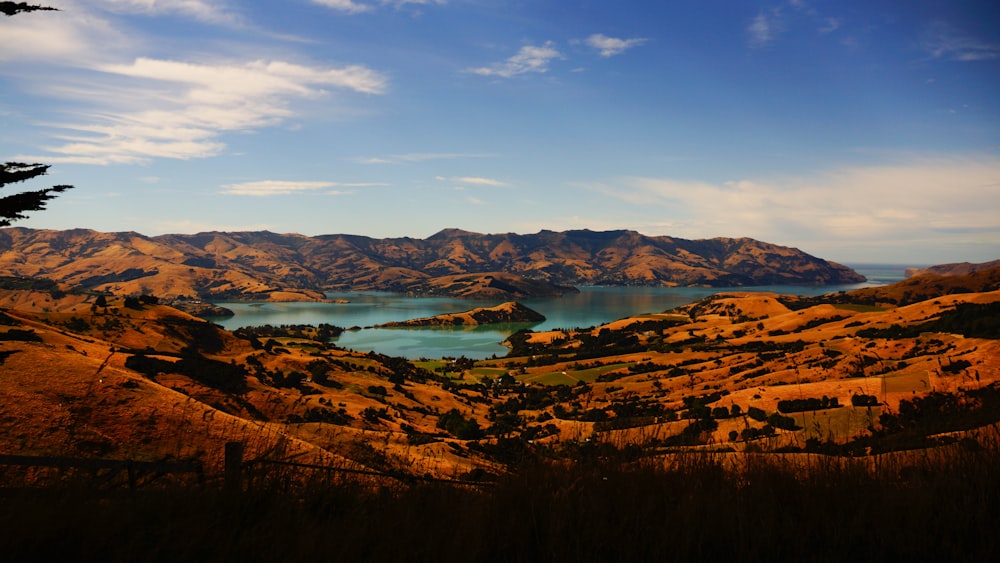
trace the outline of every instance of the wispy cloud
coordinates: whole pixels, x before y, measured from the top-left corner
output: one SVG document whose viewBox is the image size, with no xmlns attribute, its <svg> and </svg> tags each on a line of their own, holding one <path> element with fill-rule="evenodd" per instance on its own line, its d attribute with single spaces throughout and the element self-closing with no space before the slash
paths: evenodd
<svg viewBox="0 0 1000 563">
<path fill-rule="evenodd" d="M 314 3 L 320 5 L 348 14 L 358 14 L 375 11 L 375 6 L 371 3 L 363 3 L 352 0 L 310 0 Z M 397 9 L 401 9 L 411 6 L 444 5 L 448 0 L 379 0 L 379 4 L 385 6 L 390 6 Z"/>
<path fill-rule="evenodd" d="M 128 65 L 106 65 L 99 69 L 105 72 L 136 78 L 155 80 L 188 85 L 194 88 L 189 92 L 192 98 L 216 103 L 220 102 L 229 103 L 240 98 L 274 94 L 292 94 L 306 96 L 322 95 L 322 87 L 336 87 L 371 94 L 381 94 L 386 90 L 387 81 L 383 75 L 364 66 L 356 65 L 339 68 L 322 68 L 299 65 L 282 61 L 269 61 L 259 60 L 247 63 L 207 64 L 140 58 Z"/>
<path fill-rule="evenodd" d="M 749 44 L 751 48 L 762 48 L 772 43 L 783 30 L 783 24 L 780 16 L 780 12 L 774 11 L 767 13 L 762 11 L 755 17 L 751 21 L 746 30 L 748 37 Z"/>
<path fill-rule="evenodd" d="M 508 186 L 510 184 L 499 180 L 481 177 L 447 177 L 439 176 L 434 179 L 455 183 L 458 184 L 479 186 L 502 187 Z"/>
<path fill-rule="evenodd" d="M 252 196 L 261 197 L 292 194 L 333 187 L 337 184 L 332 182 L 312 181 L 278 181 L 268 180 L 222 185 L 222 193 L 229 195 Z"/>
<path fill-rule="evenodd" d="M 410 5 L 443 5 L 447 4 L 447 0 L 381 0 L 382 5 L 389 5 L 400 8 Z"/>
<path fill-rule="evenodd" d="M 371 5 L 357 3 L 352 0 L 310 0 L 316 4 L 349 14 L 356 14 L 371 11 L 372 9 Z"/>
<path fill-rule="evenodd" d="M 724 235 L 752 237 L 785 244 L 824 244 L 831 241 L 850 242 L 862 245 L 879 241 L 901 241 L 931 238 L 937 233 L 950 236 L 961 234 L 975 240 L 1000 244 L 1000 219 L 996 214 L 996 202 L 1000 200 L 1000 157 L 961 157 L 921 158 L 895 165 L 839 168 L 804 177 L 746 179 L 720 183 L 697 182 L 665 178 L 625 178 L 613 184 L 591 186 L 594 190 L 635 205 L 664 207 L 664 217 L 671 217 L 672 235 L 694 238 Z"/>
<path fill-rule="evenodd" d="M 841 27 L 842 23 L 840 19 L 831 17 L 827 17 L 829 18 L 825 18 L 824 22 L 818 30 L 821 35 L 832 33 Z"/>
<path fill-rule="evenodd" d="M 770 45 L 779 39 L 781 35 L 793 27 L 815 26 L 815 32 L 822 36 L 829 35 L 840 29 L 844 23 L 841 18 L 827 16 L 803 0 L 788 0 L 787 5 L 790 9 L 777 5 L 761 11 L 747 25 L 746 32 L 749 46 L 754 49 L 761 49 Z"/>
<path fill-rule="evenodd" d="M 91 92 L 63 92 L 67 96 L 86 97 L 86 101 L 95 105 L 84 122 L 50 124 L 66 132 L 55 135 L 65 143 L 48 149 L 57 155 L 51 161 L 96 164 L 141 162 L 154 158 L 197 158 L 217 155 L 226 147 L 219 137 L 224 132 L 249 130 L 278 124 L 296 114 L 290 103 L 295 98 L 318 99 L 326 97 L 330 88 L 373 94 L 384 93 L 388 83 L 381 74 L 362 66 L 327 68 L 308 66 L 281 61 L 260 61 L 207 64 L 140 58 L 129 64 L 104 64 L 96 69 L 114 78 Z"/>
<path fill-rule="evenodd" d="M 107 50 L 114 49 L 130 51 L 136 48 L 137 39 L 122 31 L 106 19 L 87 11 L 83 10 L 68 18 L 61 12 L 36 12 L 27 17 L 0 18 L 0 35 L 4 45 L 0 52 L 0 61 L 36 65 L 40 63 L 54 64 L 63 67 L 76 67 L 85 66 L 108 60 Z"/>
<path fill-rule="evenodd" d="M 516 54 L 501 62 L 485 67 L 471 68 L 469 72 L 484 76 L 497 76 L 506 78 L 529 73 L 546 73 L 549 69 L 549 63 L 553 60 L 566 58 L 556 49 L 554 41 L 547 41 L 542 46 L 527 45 L 522 47 Z"/>
<path fill-rule="evenodd" d="M 943 22 L 935 22 L 929 26 L 923 36 L 922 47 L 931 57 L 960 61 L 967 61 L 990 60 L 1000 58 L 1000 44 L 986 42 L 974 37 L 963 33 L 951 25 Z"/>
<path fill-rule="evenodd" d="M 270 196 L 287 195 L 331 188 L 351 188 L 384 186 L 387 184 L 377 183 L 348 183 L 321 181 L 295 181 L 266 180 L 222 185 L 221 193 L 229 195 L 264 197 Z M 334 190 L 326 193 L 333 195 L 343 195 L 353 193 L 353 191 Z"/>
<path fill-rule="evenodd" d="M 105 165 L 115 163 L 141 163 L 157 158 L 186 159 L 216 156 L 226 149 L 223 134 L 279 125 L 298 115 L 300 101 L 316 102 L 330 98 L 331 90 L 376 95 L 386 92 L 389 82 L 383 74 L 359 64 L 336 67 L 276 60 L 250 60 L 234 58 L 193 62 L 140 56 L 123 60 L 123 54 L 141 52 L 147 49 L 145 36 L 98 8 L 124 13 L 177 14 L 206 21 L 232 21 L 226 2 L 205 0 L 158 1 L 154 0 L 101 0 L 95 5 L 73 5 L 72 18 L 62 12 L 41 12 L 13 23 L 0 20 L 0 32 L 4 39 L 0 57 L 16 75 L 18 88 L 31 97 L 45 97 L 52 114 L 71 117 L 43 118 L 38 121 L 54 142 L 43 148 L 48 154 L 20 155 L 48 162 Z"/>
<path fill-rule="evenodd" d="M 225 1 L 201 0 L 175 0 L 171 1 L 153 0 L 95 0 L 95 4 L 111 12 L 154 15 L 173 14 L 189 17 L 209 23 L 219 23 L 232 24 L 241 22 L 242 18 Z"/>
<path fill-rule="evenodd" d="M 649 41 L 645 38 L 637 38 L 623 39 L 606 36 L 602 34 L 593 34 L 584 41 L 587 45 L 598 50 L 601 57 L 610 57 L 623 53 L 630 48 L 638 46 Z"/>
</svg>

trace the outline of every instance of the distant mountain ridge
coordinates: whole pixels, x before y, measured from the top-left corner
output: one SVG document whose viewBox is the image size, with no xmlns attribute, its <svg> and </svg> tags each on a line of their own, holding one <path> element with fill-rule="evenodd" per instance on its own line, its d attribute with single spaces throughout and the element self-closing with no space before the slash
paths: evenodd
<svg viewBox="0 0 1000 563">
<path fill-rule="evenodd" d="M 1000 259 L 982 263 L 973 263 L 965 262 L 936 265 L 924 268 L 907 268 L 905 272 L 907 278 L 914 276 L 928 274 L 945 275 L 965 275 L 1000 267 Z"/>
<path fill-rule="evenodd" d="M 561 294 L 576 285 L 705 286 L 738 286 L 784 284 L 833 284 L 862 282 L 865 278 L 845 266 L 814 257 L 799 250 L 745 238 L 686 239 L 647 236 L 630 230 L 596 232 L 587 230 L 557 232 L 545 230 L 535 234 L 481 234 L 449 228 L 423 240 L 408 237 L 379 239 L 345 234 L 315 236 L 261 232 L 216 232 L 147 236 L 133 232 L 105 233 L 84 229 L 60 230 L 0 229 L 0 274 L 48 278 L 75 286 L 127 294 L 152 293 L 159 296 L 213 299 L 321 299 L 323 291 L 370 290 L 477 297 L 515 297 Z"/>
</svg>

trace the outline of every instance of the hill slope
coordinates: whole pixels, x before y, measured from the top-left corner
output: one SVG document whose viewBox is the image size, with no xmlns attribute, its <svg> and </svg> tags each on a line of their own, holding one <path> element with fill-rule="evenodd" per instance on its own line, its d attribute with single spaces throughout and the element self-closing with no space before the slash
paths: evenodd
<svg viewBox="0 0 1000 563">
<path fill-rule="evenodd" d="M 446 229 L 426 239 L 399 238 L 379 239 L 349 235 L 307 236 L 264 232 L 209 233 L 149 237 L 136 233 L 103 233 L 81 229 L 64 231 L 0 229 L 0 275 L 50 278 L 77 287 L 127 294 L 150 293 L 158 296 L 222 299 L 321 299 L 323 290 L 373 290 L 472 297 L 505 298 L 561 294 L 574 285 L 722 286 L 855 283 L 865 279 L 849 268 L 805 254 L 799 250 L 748 239 L 685 240 L 668 237 L 648 237 L 632 231 L 544 231 L 534 234 L 481 234 Z M 453 276 L 469 276 L 473 279 L 458 280 Z"/>
<path fill-rule="evenodd" d="M 507 302 L 494 307 L 477 308 L 459 313 L 451 313 L 396 322 L 385 323 L 377 326 L 383 328 L 397 328 L 435 326 L 472 326 L 492 324 L 519 323 L 537 323 L 545 321 L 545 317 L 539 313 L 517 302 Z"/>
<path fill-rule="evenodd" d="M 1000 267 L 1000 260 L 993 260 L 993 261 L 982 263 L 972 263 L 966 262 L 945 264 L 937 265 L 925 268 L 907 268 L 906 273 L 907 277 L 926 274 L 949 275 L 964 275 Z"/>
<path fill-rule="evenodd" d="M 908 306 L 876 307 L 847 301 L 803 303 L 792 297 L 750 292 L 718 294 L 680 309 L 619 320 L 593 329 L 518 332 L 509 338 L 510 355 L 495 359 L 410 362 L 373 353 L 361 354 L 330 345 L 328 327 L 263 327 L 230 332 L 166 306 L 114 298 L 101 305 L 95 295 L 19 289 L 0 292 L 0 451 L 141 459 L 196 458 L 218 464 L 223 442 L 234 440 L 250 442 L 252 455 L 281 455 L 333 464 L 452 476 L 476 469 L 495 470 L 529 451 L 578 447 L 584 437 L 613 448 L 633 444 L 649 450 L 679 446 L 839 448 L 910 447 L 937 443 L 936 435 L 1000 421 L 1000 290 L 934 296 Z M 899 418 L 924 412 L 927 420 Z"/>
</svg>

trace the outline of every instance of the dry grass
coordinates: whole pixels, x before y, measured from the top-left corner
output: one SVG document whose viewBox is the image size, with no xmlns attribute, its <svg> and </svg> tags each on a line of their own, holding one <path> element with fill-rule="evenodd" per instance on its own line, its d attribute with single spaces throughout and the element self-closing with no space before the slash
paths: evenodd
<svg viewBox="0 0 1000 563">
<path fill-rule="evenodd" d="M 490 408 L 518 394 L 519 382 L 506 390 L 448 387 L 441 381 L 387 383 L 391 370 L 376 357 L 281 340 L 282 351 L 265 352 L 164 307 L 89 313 L 89 303 L 39 299 L 2 331 L 32 329 L 42 342 L 2 341 L 0 446 L 4 452 L 144 459 L 203 459 L 210 477 L 205 486 L 180 485 L 122 496 L 94 495 L 85 474 L 59 482 L 60 487 L 0 494 L 0 550 L 11 560 L 286 561 L 313 559 L 392 561 L 663 561 L 995 560 L 1000 546 L 994 532 L 1000 522 L 1000 429 L 996 425 L 953 435 L 949 446 L 855 458 L 751 452 L 817 439 L 848 440 L 875 422 L 880 411 L 931 390 L 963 393 L 1000 380 L 1000 341 L 936 334 L 900 339 L 859 338 L 857 330 L 920 322 L 959 302 L 1000 300 L 995 293 L 947 297 L 885 311 L 858 311 L 822 306 L 791 312 L 770 296 L 727 297 L 703 304 L 693 323 L 641 333 L 646 350 L 529 367 L 530 357 L 489 362 L 524 379 L 554 377 L 574 385 L 572 397 L 559 404 L 585 410 L 636 395 L 679 410 L 684 399 L 720 392 L 716 406 L 775 409 L 779 400 L 829 396 L 848 406 L 855 391 L 877 396 L 883 405 L 869 409 L 848 407 L 792 415 L 803 429 L 752 442 L 729 442 L 728 433 L 748 423 L 746 417 L 724 419 L 693 448 L 663 447 L 664 440 L 680 433 L 689 419 L 598 433 L 593 422 L 557 418 L 530 424 L 550 424 L 555 433 L 516 450 L 504 466 L 487 452 L 498 440 L 466 441 L 442 436 L 435 422 L 452 408 L 485 427 L 490 423 Z M 176 351 L 205 339 L 217 342 L 211 358 L 242 363 L 253 357 L 270 371 L 304 370 L 320 355 L 341 366 L 331 375 L 339 386 L 278 386 L 247 376 L 247 391 L 236 398 L 181 374 L 157 374 L 150 380 L 125 367 L 123 347 L 145 350 L 152 356 L 177 359 Z M 257 465 L 250 490 L 234 498 L 219 491 L 223 443 L 244 441 L 249 460 L 267 459 L 347 469 L 380 469 L 451 478 L 498 474 L 494 485 L 473 487 L 367 476 L 359 479 L 324 470 Z M 350 423 L 287 422 L 287 416 L 317 407 L 345 409 Z M 488 374 L 471 371 L 446 383 L 473 386 Z M 530 421 L 555 409 L 553 405 L 519 412 Z M 76 315 L 91 328 L 75 333 L 65 325 Z M 718 347 L 671 346 L 682 340 L 717 342 Z M 30 484 L 6 471 L 4 486 Z M 369 408 L 386 409 L 384 418 L 364 419 Z M 942 366 L 968 361 L 968 368 L 952 372 Z M 639 364 L 652 364 L 652 371 L 628 372 Z M 112 316 L 121 327 L 99 330 Z M 271 422 L 253 421 L 252 412 L 263 413 Z M 613 377 L 576 388 L 577 381 Z M 413 431 L 434 439 L 411 442 Z"/>
<path fill-rule="evenodd" d="M 578 450 L 575 462 L 531 458 L 491 486 L 471 487 L 432 483 L 406 485 L 396 481 L 347 480 L 322 472 L 295 476 L 280 467 L 257 477 L 254 489 L 234 498 L 225 496 L 214 487 L 141 492 L 127 497 L 96 496 L 72 487 L 47 496 L 0 496 L 0 548 L 10 560 L 136 561 L 298 561 L 310 559 L 364 561 L 776 561 L 994 560 L 1000 547 L 995 531 L 1000 523 L 1000 452 L 996 427 L 972 435 L 947 449 L 857 459 L 816 456 L 736 455 L 691 452 L 632 463 L 596 450 Z"/>
<path fill-rule="evenodd" d="M 2 342 L 0 351 L 11 352 L 0 369 L 5 382 L 0 410 L 0 444 L 7 453 L 76 453 L 140 459 L 205 456 L 229 439 L 242 439 L 265 428 L 276 439 L 295 446 L 298 456 L 320 459 L 351 460 L 360 465 L 401 468 L 448 478 L 491 465 L 495 461 L 437 427 L 440 415 L 455 409 L 484 428 L 492 424 L 490 409 L 518 391 L 474 388 L 481 381 L 495 381 L 502 372 L 514 374 L 518 381 L 576 386 L 586 382 L 588 389 L 559 405 L 569 411 L 608 408 L 631 395 L 657 401 L 667 409 L 684 410 L 683 400 L 715 393 L 723 394 L 711 407 L 759 408 L 773 414 L 780 400 L 826 397 L 838 399 L 843 408 L 792 415 L 802 430 L 780 432 L 766 446 L 801 445 L 808 439 L 848 441 L 876 422 L 881 408 L 861 409 L 849 407 L 853 393 L 871 394 L 894 411 L 901 401 L 935 390 L 959 393 L 1000 380 L 1000 341 L 936 334 L 897 339 L 857 338 L 858 330 L 921 322 L 961 302 L 985 303 L 1000 299 L 1000 293 L 954 295 L 891 310 L 858 312 L 821 305 L 791 312 L 771 294 L 725 295 L 696 305 L 694 322 L 653 330 L 638 328 L 642 351 L 577 360 L 581 333 L 559 332 L 542 335 L 568 337 L 565 360 L 533 366 L 531 356 L 481 362 L 492 370 L 487 375 L 476 366 L 450 381 L 407 382 L 398 387 L 386 381 L 393 372 L 374 357 L 342 350 L 325 350 L 300 339 L 279 339 L 280 353 L 253 349 L 249 343 L 168 307 L 150 306 L 134 311 L 114 302 L 108 311 L 90 312 L 92 303 L 76 295 L 54 300 L 46 293 L 10 292 L 8 302 L 36 302 L 35 309 L 10 311 L 43 342 Z M 217 341 L 216 351 L 205 355 L 222 362 L 243 364 L 252 357 L 271 373 L 306 373 L 319 356 L 338 364 L 329 375 L 338 385 L 278 385 L 251 374 L 246 391 L 237 397 L 179 374 L 158 374 L 151 380 L 125 368 L 125 359 L 137 350 L 170 361 L 192 343 L 204 345 L 206 338 Z M 593 422 L 552 419 L 555 409 L 551 404 L 541 409 L 520 411 L 529 429 L 551 426 L 546 441 L 603 438 Z M 720 420 L 717 430 L 700 438 L 703 442 L 739 450 L 760 445 L 729 437 L 759 423 L 741 417 Z M 651 432 L 664 439 L 679 432 L 689 421 L 641 421 L 644 426 L 614 435 L 642 446 Z M 308 409 L 342 411 L 348 419 L 337 424 L 298 421 Z M 616 329 L 625 333 L 640 323 L 681 318 L 673 314 L 643 316 L 614 323 Z M 969 362 L 970 369 L 951 374 L 941 370 L 948 362 Z M 90 328 L 74 333 L 66 324 L 77 317 Z M 694 338 L 714 345 L 703 348 L 677 343 Z M 592 340 L 602 333 L 601 327 L 586 332 Z M 774 346 L 795 346 L 784 351 L 770 352 Z M 649 371 L 629 369 L 646 365 L 658 366 Z M 101 328 L 114 320 L 118 328 Z"/>
</svg>

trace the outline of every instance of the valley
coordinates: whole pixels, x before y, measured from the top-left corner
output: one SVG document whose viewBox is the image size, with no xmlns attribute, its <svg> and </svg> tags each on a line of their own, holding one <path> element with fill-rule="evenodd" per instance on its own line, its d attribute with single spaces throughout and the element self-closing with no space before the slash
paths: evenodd
<svg viewBox="0 0 1000 563">
<path fill-rule="evenodd" d="M 0 479 L 3 483 L 0 546 L 15 558 L 44 554 L 101 552 L 101 560 L 169 559 L 298 561 L 320 552 L 351 560 L 490 560 L 537 560 L 543 553 L 565 560 L 728 558 L 806 560 L 813 554 L 850 552 L 860 559 L 897 553 L 989 559 L 994 550 L 1000 410 L 1000 268 L 960 275 L 921 274 L 891 285 L 818 295 L 729 289 L 679 305 L 584 328 L 521 329 L 506 337 L 506 353 L 485 359 L 463 357 L 412 359 L 339 347 L 344 327 L 321 323 L 225 328 L 160 302 L 154 295 L 108 295 L 40 279 L 2 278 L 0 295 Z M 197 469 L 189 476 L 161 472 L 178 466 Z M 912 522 L 935 522 L 932 535 Z M 23 467 L 24 459 L 58 467 Z M 161 473 L 142 472 L 143 462 Z"/>
<path fill-rule="evenodd" d="M 961 276 L 921 276 L 890 286 L 814 297 L 755 292 L 724 292 L 669 311 L 639 315 L 590 328 L 516 332 L 506 341 L 510 353 L 494 359 L 408 360 L 372 352 L 356 352 L 328 343 L 342 327 L 299 325 L 250 327 L 229 331 L 148 298 L 107 298 L 48 285 L 2 290 L 2 447 L 7 451 L 42 454 L 56 452 L 140 459 L 199 459 L 218 466 L 223 443 L 236 440 L 251 444 L 249 456 L 280 455 L 319 463 L 455 477 L 467 474 L 501 474 L 516 452 L 557 452 L 582 442 L 636 448 L 652 456 L 677 448 L 706 448 L 728 451 L 774 450 L 803 451 L 859 447 L 867 451 L 894 447 L 892 433 L 881 436 L 882 426 L 926 397 L 944 397 L 959 410 L 984 411 L 965 418 L 989 423 L 1000 370 L 994 311 L 1000 299 L 1000 269 Z M 941 438 L 908 434 L 906 439 L 929 447 Z M 957 421 L 941 430 L 968 429 L 972 423 Z"/>
</svg>

